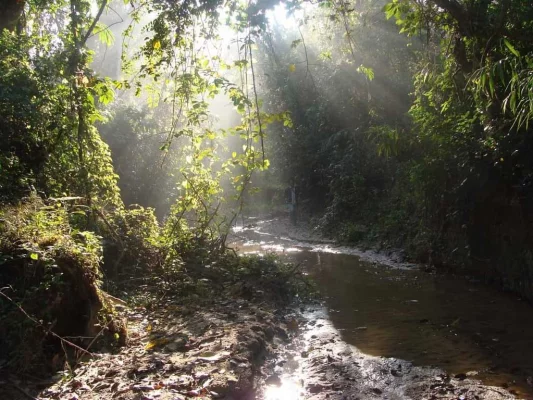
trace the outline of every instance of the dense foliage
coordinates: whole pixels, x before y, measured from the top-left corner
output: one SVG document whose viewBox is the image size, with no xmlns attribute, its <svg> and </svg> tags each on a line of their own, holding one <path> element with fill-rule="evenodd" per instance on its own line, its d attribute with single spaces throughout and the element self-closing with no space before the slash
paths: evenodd
<svg viewBox="0 0 533 400">
<path fill-rule="evenodd" d="M 321 2 L 319 9 L 302 19 L 299 27 L 287 36 L 280 36 L 275 29 L 263 42 L 268 65 L 263 91 L 273 107 L 289 107 L 295 122 L 294 130 L 279 128 L 270 141 L 273 164 L 278 165 L 285 180 L 296 176 L 303 205 L 316 215 L 323 215 L 319 222 L 326 231 L 348 241 L 368 239 L 388 245 L 406 247 L 413 258 L 439 267 L 454 266 L 473 272 L 528 297 L 531 292 L 531 176 L 532 172 L 530 122 L 532 116 L 531 89 L 532 47 L 527 37 L 531 34 L 531 7 L 526 1 L 440 0 L 424 2 L 405 0 L 395 0 L 390 2 Z M 336 47 L 342 35 L 344 46 Z"/>
</svg>

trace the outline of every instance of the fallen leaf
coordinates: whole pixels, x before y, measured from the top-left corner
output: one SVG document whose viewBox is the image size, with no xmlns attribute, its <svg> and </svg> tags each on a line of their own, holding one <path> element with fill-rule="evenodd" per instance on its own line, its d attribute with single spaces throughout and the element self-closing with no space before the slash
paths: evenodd
<svg viewBox="0 0 533 400">
<path fill-rule="evenodd" d="M 145 347 L 145 350 L 149 350 L 157 346 L 165 345 L 166 344 L 170 342 L 170 341 L 167 337 L 163 338 L 156 339 L 147 343 Z"/>
</svg>

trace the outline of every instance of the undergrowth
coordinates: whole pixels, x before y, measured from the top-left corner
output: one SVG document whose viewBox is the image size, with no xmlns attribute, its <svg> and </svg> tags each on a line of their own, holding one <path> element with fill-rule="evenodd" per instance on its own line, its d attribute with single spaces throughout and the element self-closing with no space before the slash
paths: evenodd
<svg viewBox="0 0 533 400">
<path fill-rule="evenodd" d="M 157 300 L 172 298 L 179 302 L 206 306 L 221 299 L 239 298 L 276 307 L 288 305 L 295 300 L 305 300 L 313 294 L 313 288 L 298 265 L 285 264 L 273 256 L 239 256 L 229 249 L 220 250 L 220 238 L 206 238 L 181 245 L 181 241 L 189 238 L 173 238 L 171 247 L 166 247 L 161 237 L 164 231 L 157 222 L 152 209 L 136 208 L 102 212 L 94 209 L 92 214 L 80 199 L 43 200 L 34 195 L 18 205 L 3 207 L 0 218 L 0 339 L 6 345 L 0 346 L 0 359 L 8 360 L 6 365 L 16 372 L 44 374 L 64 367 L 64 361 L 76 361 L 83 355 L 98 348 L 103 342 L 108 350 L 127 343 L 126 323 L 114 310 L 117 299 L 104 292 L 102 288 L 131 303 L 149 308 L 162 305 Z"/>
<path fill-rule="evenodd" d="M 193 303 L 206 306 L 220 299 L 242 298 L 251 302 L 260 302 L 276 307 L 283 307 L 295 302 L 303 302 L 315 296 L 315 288 L 298 265 L 285 263 L 274 255 L 263 256 L 251 255 L 239 256 L 229 250 L 222 254 L 210 259 L 206 258 L 202 264 L 196 257 L 195 264 L 185 260 L 170 260 L 155 274 L 148 274 L 125 281 L 118 287 L 118 292 L 121 297 L 127 298 L 133 303 L 150 308 L 157 306 L 157 300 L 170 297 L 181 303 Z"/>
<path fill-rule="evenodd" d="M 3 208 L 0 219 L 0 288 L 2 292 L 0 299 L 0 338 L 4 345 L 0 347 L 0 359 L 6 359 L 14 371 L 40 373 L 61 368 L 65 359 L 72 357 L 77 349 L 74 344 L 84 347 L 87 343 L 83 338 L 90 338 L 111 332 L 112 308 L 101 289 L 102 277 L 100 266 L 102 258 L 101 239 L 92 232 L 78 229 L 71 224 L 72 215 L 61 202 L 44 203 L 40 198 L 33 196 L 20 205 Z"/>
</svg>

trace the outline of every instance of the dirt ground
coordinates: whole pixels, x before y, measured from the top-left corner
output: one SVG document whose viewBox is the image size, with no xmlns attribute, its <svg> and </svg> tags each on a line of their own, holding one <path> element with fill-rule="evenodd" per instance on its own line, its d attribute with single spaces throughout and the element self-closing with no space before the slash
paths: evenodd
<svg viewBox="0 0 533 400">
<path fill-rule="evenodd" d="M 143 308 L 124 310 L 128 323 L 128 344 L 117 353 L 106 353 L 104 348 L 90 360 L 81 363 L 73 370 L 58 374 L 54 383 L 28 380 L 7 376 L 0 379 L 0 399 L 18 399 L 29 398 L 71 400 L 82 399 L 92 400 L 101 399 L 142 399 L 229 398 L 254 398 L 269 374 L 264 360 L 273 357 L 277 348 L 282 347 L 290 340 L 291 331 L 287 327 L 286 310 L 275 310 L 240 299 L 229 299 L 216 302 L 208 308 L 191 305 L 183 306 L 169 300 L 149 311 Z"/>
</svg>

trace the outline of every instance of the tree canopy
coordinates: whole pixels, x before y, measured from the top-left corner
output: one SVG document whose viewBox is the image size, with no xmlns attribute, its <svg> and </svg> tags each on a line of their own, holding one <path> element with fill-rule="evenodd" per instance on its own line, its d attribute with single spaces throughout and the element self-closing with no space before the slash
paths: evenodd
<svg viewBox="0 0 533 400">
<path fill-rule="evenodd" d="M 415 259 L 478 268 L 479 260 L 491 259 L 487 274 L 524 293 L 532 281 L 519 265 L 531 267 L 531 143 L 533 47 L 529 39 L 533 26 L 533 10 L 527 0 L 386 0 L 256 1 L 229 1 L 9 0 L 0 14 L 0 132 L 0 184 L 4 202 L 15 202 L 32 190 L 46 197 L 81 197 L 88 208 L 86 224 L 91 225 L 99 213 L 124 210 L 124 203 L 153 207 L 165 226 L 164 239 L 170 247 L 200 238 L 223 242 L 236 217 L 261 187 L 267 204 L 291 179 L 296 181 L 302 208 L 317 218 L 319 227 L 346 240 L 370 239 L 407 247 Z"/>
</svg>

